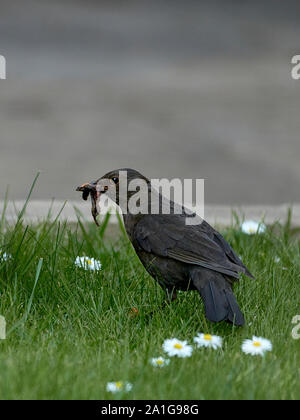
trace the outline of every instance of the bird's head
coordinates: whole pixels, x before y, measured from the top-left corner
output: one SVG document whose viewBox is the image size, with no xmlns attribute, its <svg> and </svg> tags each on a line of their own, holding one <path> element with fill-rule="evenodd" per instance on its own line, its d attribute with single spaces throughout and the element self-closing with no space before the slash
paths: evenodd
<svg viewBox="0 0 300 420">
<path fill-rule="evenodd" d="M 109 172 L 97 180 L 84 184 L 77 188 L 77 191 L 82 192 L 82 199 L 87 200 L 89 196 L 91 196 L 92 206 L 92 214 L 96 224 L 98 225 L 97 217 L 100 212 L 99 203 L 100 197 L 105 194 L 107 196 L 119 206 L 120 206 L 122 210 L 127 209 L 128 203 L 130 199 L 136 192 L 136 188 L 145 188 L 145 194 L 150 187 L 150 180 L 137 171 L 129 168 L 124 169 L 118 169 Z"/>
</svg>

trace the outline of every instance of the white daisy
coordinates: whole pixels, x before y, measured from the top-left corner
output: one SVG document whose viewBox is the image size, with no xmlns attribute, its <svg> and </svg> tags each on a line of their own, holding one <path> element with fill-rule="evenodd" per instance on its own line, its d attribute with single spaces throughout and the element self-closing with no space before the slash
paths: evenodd
<svg viewBox="0 0 300 420">
<path fill-rule="evenodd" d="M 170 363 L 170 360 L 162 357 L 158 357 L 156 358 L 152 358 L 150 361 L 151 365 L 155 367 L 161 367 L 159 368 L 166 366 Z"/>
<path fill-rule="evenodd" d="M 0 251 L 0 262 L 3 261 L 7 261 L 12 258 L 10 254 L 6 254 L 8 253 L 2 251 L 1 249 Z"/>
<path fill-rule="evenodd" d="M 281 261 L 280 257 L 276 256 L 274 258 L 274 262 L 276 263 L 280 263 Z"/>
<path fill-rule="evenodd" d="M 208 334 L 197 334 L 199 335 L 194 338 L 194 341 L 197 345 L 197 347 L 203 347 L 212 348 L 215 350 L 222 347 L 222 339 L 221 337 Z"/>
<path fill-rule="evenodd" d="M 182 357 L 180 358 L 190 357 L 192 353 L 193 349 L 192 346 L 188 345 L 186 341 L 181 341 L 175 338 L 171 339 L 168 339 L 164 341 L 163 345 L 163 349 L 170 357 L 175 356 Z"/>
<path fill-rule="evenodd" d="M 85 257 L 80 257 L 78 256 L 75 261 L 75 265 L 86 270 L 97 271 L 101 270 L 102 265 L 100 261 L 93 258 Z"/>
<path fill-rule="evenodd" d="M 267 351 L 272 351 L 272 343 L 268 340 L 264 338 L 260 337 L 253 336 L 252 340 L 248 339 L 244 341 L 242 346 L 242 350 L 245 354 L 249 354 L 255 356 L 255 355 L 259 355 L 263 356 Z"/>
<path fill-rule="evenodd" d="M 242 231 L 247 234 L 249 234 L 249 235 L 258 233 L 259 234 L 264 233 L 266 230 L 266 225 L 262 223 L 258 223 L 257 221 L 249 220 L 248 221 L 244 221 L 241 226 Z"/>
<path fill-rule="evenodd" d="M 106 388 L 107 391 L 113 393 L 121 392 L 121 391 L 125 392 L 129 392 L 132 388 L 132 384 L 128 382 L 116 381 L 118 382 L 108 382 Z"/>
</svg>

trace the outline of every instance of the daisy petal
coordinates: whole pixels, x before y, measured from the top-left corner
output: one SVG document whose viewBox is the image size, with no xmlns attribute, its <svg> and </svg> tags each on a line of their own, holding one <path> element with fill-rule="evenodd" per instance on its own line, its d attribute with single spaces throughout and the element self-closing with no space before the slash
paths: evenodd
<svg viewBox="0 0 300 420">
<path fill-rule="evenodd" d="M 253 355 L 254 356 L 259 355 L 263 356 L 267 351 L 272 351 L 272 343 L 268 340 L 264 338 L 260 337 L 253 336 L 252 340 L 248 339 L 243 341 L 242 350 L 245 354 Z"/>
<path fill-rule="evenodd" d="M 242 232 L 243 232 L 249 235 L 255 234 L 259 233 L 258 234 L 264 233 L 266 230 L 266 225 L 253 220 L 247 220 L 242 223 L 241 228 Z"/>
<path fill-rule="evenodd" d="M 82 268 L 86 270 L 96 271 L 100 271 L 102 266 L 100 261 L 93 258 L 85 257 L 80 257 L 78 256 L 75 261 L 75 265 L 80 268 Z"/>
<path fill-rule="evenodd" d="M 123 392 L 129 392 L 132 388 L 132 384 L 128 382 L 118 381 L 116 382 L 108 382 L 106 388 L 107 391 L 112 393 Z"/>
<path fill-rule="evenodd" d="M 192 346 L 188 345 L 186 341 L 181 341 L 175 338 L 171 338 L 173 339 L 168 339 L 164 341 L 163 346 L 163 350 L 171 357 L 176 356 L 181 358 L 190 357 L 192 354 L 193 349 Z"/>
<path fill-rule="evenodd" d="M 0 252 L 0 262 L 5 261 L 7 261 L 11 259 L 12 257 L 10 254 L 6 254 L 8 253 L 2 251 L 1 249 Z"/>
<path fill-rule="evenodd" d="M 156 358 L 152 358 L 150 361 L 151 365 L 155 367 L 159 367 L 161 368 L 168 365 L 170 362 L 170 360 L 163 357 L 158 357 Z"/>
<path fill-rule="evenodd" d="M 215 350 L 222 347 L 222 338 L 218 336 L 207 334 L 205 334 L 201 333 L 203 334 L 198 334 L 194 339 L 195 344 L 196 342 L 197 347 L 201 347 L 212 348 Z"/>
</svg>

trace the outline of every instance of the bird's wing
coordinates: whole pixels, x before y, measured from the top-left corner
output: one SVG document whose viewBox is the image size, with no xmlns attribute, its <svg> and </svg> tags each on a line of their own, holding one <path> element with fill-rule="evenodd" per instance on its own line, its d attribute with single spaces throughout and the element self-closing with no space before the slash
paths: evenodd
<svg viewBox="0 0 300 420">
<path fill-rule="evenodd" d="M 225 239 L 221 234 L 212 227 L 205 221 L 203 221 L 202 228 L 214 242 L 218 244 L 223 250 L 230 261 L 239 266 L 243 268 L 246 275 L 252 278 L 254 278 L 254 277 L 243 263 L 239 257 L 235 252 L 231 246 Z"/>
<path fill-rule="evenodd" d="M 143 250 L 158 256 L 168 257 L 188 264 L 197 265 L 228 275 L 232 277 L 239 278 L 239 273 L 247 273 L 246 267 L 229 257 L 220 239 L 215 240 L 212 228 L 204 221 L 201 225 L 193 226 L 189 226 L 185 224 L 185 218 L 180 215 L 145 215 L 135 227 L 134 238 Z"/>
</svg>

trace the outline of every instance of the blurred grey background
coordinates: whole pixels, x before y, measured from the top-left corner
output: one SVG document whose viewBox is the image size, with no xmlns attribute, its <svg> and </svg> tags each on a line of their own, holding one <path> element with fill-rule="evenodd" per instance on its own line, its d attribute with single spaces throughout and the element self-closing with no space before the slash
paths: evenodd
<svg viewBox="0 0 300 420">
<path fill-rule="evenodd" d="M 80 199 L 74 189 L 80 183 L 96 178 L 117 167 L 134 167 L 150 177 L 206 178 L 206 202 L 225 204 L 273 204 L 299 201 L 300 182 L 300 82 L 291 78 L 291 56 L 300 53 L 300 1 L 229 0 L 211 1 L 76 0 L 15 0 L 11 2 L 0 1 L 0 53 L 7 58 L 7 80 L 0 80 L 0 200 L 4 198 L 6 186 L 10 184 L 10 196 L 15 199 L 24 199 L 37 170 L 42 171 L 34 198 Z"/>
</svg>

